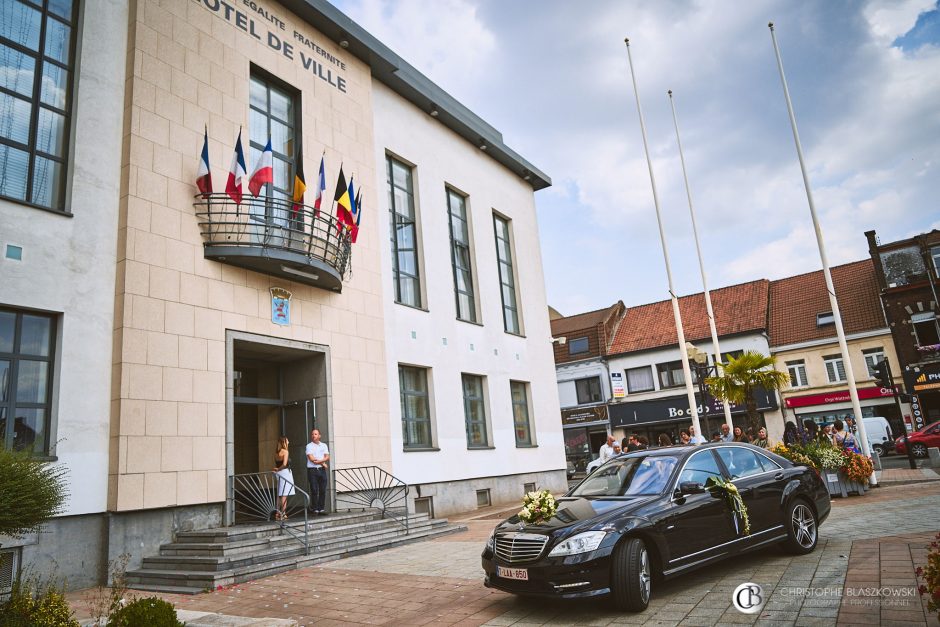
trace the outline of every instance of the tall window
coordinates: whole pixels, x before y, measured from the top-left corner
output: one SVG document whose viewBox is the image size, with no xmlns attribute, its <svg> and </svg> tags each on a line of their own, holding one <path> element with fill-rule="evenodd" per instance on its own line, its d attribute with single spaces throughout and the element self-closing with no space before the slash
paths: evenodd
<svg viewBox="0 0 940 627">
<path fill-rule="evenodd" d="M 508 220 L 494 214 L 494 224 L 502 303 L 503 307 L 504 328 L 507 333 L 521 334 L 512 258 L 510 229 Z"/>
<path fill-rule="evenodd" d="M 530 419 L 529 416 L 527 383 L 516 381 L 510 381 L 513 415 L 516 446 L 531 446 L 533 442 Z"/>
<path fill-rule="evenodd" d="M 451 189 L 446 189 L 450 230 L 452 266 L 454 275 L 456 307 L 458 319 L 473 322 L 477 321 L 471 261 L 471 256 L 468 221 L 466 209 L 466 198 Z"/>
<path fill-rule="evenodd" d="M 399 366 L 399 373 L 401 397 L 402 430 L 404 448 L 428 448 L 432 446 L 431 427 L 427 380 L 427 370 L 423 368 L 404 366 Z"/>
<path fill-rule="evenodd" d="M 877 348 L 862 350 L 869 377 L 874 378 L 875 376 L 875 372 L 874 368 L 882 361 L 886 358 L 883 347 L 879 347 Z"/>
<path fill-rule="evenodd" d="M 578 404 L 583 404 L 603 401 L 600 382 L 599 377 L 593 377 L 575 381 Z"/>
<path fill-rule="evenodd" d="M 841 356 L 835 355 L 831 356 L 824 356 L 824 362 L 827 374 L 828 380 L 831 383 L 843 382 L 847 380 L 844 365 Z"/>
<path fill-rule="evenodd" d="M 791 387 L 800 387 L 807 386 L 808 382 L 805 367 L 805 361 L 801 359 L 801 360 L 788 361 L 786 364 L 789 374 Z"/>
<path fill-rule="evenodd" d="M 48 437 L 54 349 L 54 320 L 53 316 L 0 308 L 0 436 L 3 447 L 7 449 L 29 450 L 37 454 L 46 454 L 49 444 Z"/>
<path fill-rule="evenodd" d="M 387 175 L 389 198 L 391 245 L 394 289 L 396 302 L 414 307 L 422 307 L 421 299 L 417 247 L 417 234 L 412 172 L 411 168 L 388 156 L 387 161 Z"/>
<path fill-rule="evenodd" d="M 275 215 L 265 216 L 285 226 L 288 218 L 288 202 L 292 198 L 295 160 L 297 151 L 296 138 L 300 137 L 297 121 L 297 96 L 273 80 L 254 72 L 250 80 L 249 156 L 246 165 L 251 173 L 270 136 L 273 156 L 273 184 L 265 185 L 267 197 L 284 202 L 276 204 Z M 252 213 L 258 218 L 262 218 L 261 214 Z"/>
<path fill-rule="evenodd" d="M 463 374 L 462 379 L 463 396 L 465 413 L 467 444 L 468 448 L 480 448 L 487 447 L 489 443 L 488 439 L 483 388 L 483 378 L 475 375 Z"/>
<path fill-rule="evenodd" d="M 73 26 L 78 3 L 71 0 L 1 0 L 0 5 L 0 196 L 60 211 L 64 210 L 63 204 L 71 107 L 70 90 L 75 35 Z"/>
<path fill-rule="evenodd" d="M 627 386 L 629 393 L 648 391 L 655 389 L 655 385 L 651 367 L 649 366 L 644 366 L 626 370 Z"/>
</svg>

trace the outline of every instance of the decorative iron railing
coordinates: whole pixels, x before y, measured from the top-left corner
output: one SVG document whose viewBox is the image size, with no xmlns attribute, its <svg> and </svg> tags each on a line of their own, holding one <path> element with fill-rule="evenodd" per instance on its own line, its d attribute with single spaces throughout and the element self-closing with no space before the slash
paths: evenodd
<svg viewBox="0 0 940 627">
<path fill-rule="evenodd" d="M 383 518 L 392 518 L 404 528 L 407 534 L 409 532 L 408 485 L 377 466 L 335 469 L 333 473 L 333 483 L 335 491 L 335 510 L 379 510 Z"/>
<path fill-rule="evenodd" d="M 310 498 L 308 493 L 291 482 L 278 476 L 274 471 L 234 475 L 230 477 L 230 493 L 233 499 L 235 524 L 258 521 L 278 523 L 283 532 L 297 539 L 304 546 L 305 554 L 309 554 L 309 528 L 308 513 Z M 279 481 L 283 481 L 293 486 L 295 494 L 288 498 L 286 517 L 279 516 L 279 497 L 277 491 Z M 296 523 L 290 522 L 292 517 L 296 519 Z"/>
<path fill-rule="evenodd" d="M 195 196 L 194 206 L 204 243 L 204 256 L 227 263 L 286 278 L 290 280 L 341 292 L 342 280 L 350 268 L 350 238 L 347 229 L 343 228 L 327 207 L 318 213 L 312 206 L 302 205 L 296 209 L 291 201 L 272 198 L 256 198 L 247 194 L 238 205 L 225 193 Z"/>
</svg>

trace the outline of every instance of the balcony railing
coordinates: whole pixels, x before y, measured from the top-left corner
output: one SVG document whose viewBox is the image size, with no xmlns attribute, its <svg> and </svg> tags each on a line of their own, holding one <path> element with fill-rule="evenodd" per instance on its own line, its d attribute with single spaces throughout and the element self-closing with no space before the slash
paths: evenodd
<svg viewBox="0 0 940 627">
<path fill-rule="evenodd" d="M 297 282 L 338 292 L 342 291 L 342 282 L 351 260 L 349 235 L 345 228 L 341 228 L 328 207 L 315 216 L 313 207 L 305 205 L 295 211 L 290 201 L 270 198 L 255 198 L 247 194 L 239 206 L 227 194 L 217 193 L 206 196 L 197 196 L 194 205 L 204 243 L 204 257 Z"/>
</svg>

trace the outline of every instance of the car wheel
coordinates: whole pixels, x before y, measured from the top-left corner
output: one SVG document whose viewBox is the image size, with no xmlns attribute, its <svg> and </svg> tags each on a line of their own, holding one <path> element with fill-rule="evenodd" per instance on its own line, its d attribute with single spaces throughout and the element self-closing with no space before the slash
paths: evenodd
<svg viewBox="0 0 940 627">
<path fill-rule="evenodd" d="M 793 554 L 806 554 L 811 552 L 815 549 L 818 539 L 818 526 L 815 512 L 807 502 L 801 499 L 792 501 L 787 511 L 787 517 L 784 523 L 787 529 L 788 539 L 783 543 L 786 550 Z"/>
<path fill-rule="evenodd" d="M 927 458 L 928 454 L 926 445 L 920 443 L 916 443 L 911 446 L 912 453 L 914 457 L 921 458 Z"/>
<path fill-rule="evenodd" d="M 881 457 L 884 455 L 884 449 L 882 445 L 873 445 L 872 447 L 872 451 L 876 456 Z"/>
<path fill-rule="evenodd" d="M 636 538 L 629 538 L 617 546 L 613 554 L 611 580 L 612 594 L 615 606 L 621 610 L 637 612 L 645 610 L 649 603 L 652 583 L 650 557 L 643 540 Z"/>
</svg>

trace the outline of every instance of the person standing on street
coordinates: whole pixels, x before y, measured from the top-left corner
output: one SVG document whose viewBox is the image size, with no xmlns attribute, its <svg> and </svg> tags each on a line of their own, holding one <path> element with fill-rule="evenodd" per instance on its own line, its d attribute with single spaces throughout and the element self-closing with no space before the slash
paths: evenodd
<svg viewBox="0 0 940 627">
<path fill-rule="evenodd" d="M 327 445 L 320 441 L 321 436 L 318 429 L 312 429 L 311 434 L 311 440 L 306 446 L 305 452 L 307 459 L 307 476 L 311 494 L 310 511 L 315 515 L 325 515 L 325 500 L 328 482 L 328 464 L 330 457 Z"/>
<path fill-rule="evenodd" d="M 613 456 L 613 444 L 617 441 L 612 434 L 608 434 L 606 444 L 602 445 L 599 450 L 599 458 L 602 464 Z"/>
<path fill-rule="evenodd" d="M 730 427 L 727 423 L 721 424 L 721 441 L 728 442 L 733 441 L 733 435 Z"/>
<path fill-rule="evenodd" d="M 690 442 L 693 444 L 703 444 L 707 442 L 704 437 L 700 435 L 696 434 L 694 425 L 689 427 L 688 431 L 690 438 Z"/>
</svg>

